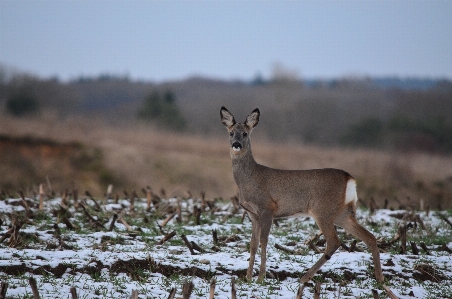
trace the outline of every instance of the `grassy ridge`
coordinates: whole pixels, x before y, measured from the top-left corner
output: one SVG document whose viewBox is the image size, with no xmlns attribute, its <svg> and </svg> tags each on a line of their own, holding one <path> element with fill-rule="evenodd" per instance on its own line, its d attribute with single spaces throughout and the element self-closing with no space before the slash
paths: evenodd
<svg viewBox="0 0 452 299">
<path fill-rule="evenodd" d="M 160 131 L 135 124 L 119 126 L 109 126 L 104 122 L 82 118 L 70 118 L 63 120 L 47 117 L 22 119 L 4 116 L 0 120 L 0 134 L 17 137 L 30 136 L 47 140 L 60 144 L 77 143 L 84 149 L 79 153 L 71 152 L 60 157 L 53 155 L 46 158 L 35 155 L 29 156 L 26 163 L 40 163 L 47 166 L 30 171 L 15 164 L 5 163 L 7 156 L 0 156 L 2 168 L 2 176 L 0 187 L 7 190 L 32 189 L 41 183 L 45 183 L 48 176 L 55 191 L 76 187 L 80 190 L 90 190 L 93 194 L 102 195 L 109 183 L 115 184 L 115 192 L 122 192 L 122 189 L 138 189 L 150 185 L 156 192 L 165 187 L 167 194 L 175 196 L 183 194 L 188 190 L 195 194 L 205 191 L 209 197 L 220 196 L 226 199 L 236 194 L 236 187 L 232 175 L 226 131 L 216 137 L 200 135 L 185 135 Z M 436 155 L 416 153 L 389 152 L 372 150 L 341 148 L 324 148 L 296 143 L 277 143 L 267 139 L 257 129 L 253 135 L 253 153 L 258 162 L 272 167 L 286 169 L 302 169 L 332 167 L 344 169 L 357 178 L 359 185 L 358 194 L 366 203 L 372 196 L 381 207 L 385 199 L 396 199 L 402 204 L 419 204 L 420 199 L 424 199 L 424 204 L 434 208 L 449 208 L 452 201 L 452 157 L 444 155 Z M 81 160 L 75 163 L 65 163 L 78 155 Z M 10 177 L 21 177 L 22 181 L 14 181 Z M 84 167 L 84 158 L 88 159 Z"/>
</svg>

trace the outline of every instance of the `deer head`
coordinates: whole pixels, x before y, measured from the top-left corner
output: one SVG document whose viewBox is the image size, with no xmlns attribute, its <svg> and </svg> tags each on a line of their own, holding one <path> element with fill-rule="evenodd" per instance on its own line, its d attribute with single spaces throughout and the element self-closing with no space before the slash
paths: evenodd
<svg viewBox="0 0 452 299">
<path fill-rule="evenodd" d="M 220 113 L 222 122 L 228 130 L 229 134 L 229 139 L 231 147 L 231 154 L 243 154 L 251 148 L 250 141 L 249 137 L 254 127 L 258 124 L 259 120 L 260 112 L 257 108 L 250 113 L 247 117 L 244 123 L 236 123 L 234 116 L 225 107 L 221 107 Z"/>
</svg>

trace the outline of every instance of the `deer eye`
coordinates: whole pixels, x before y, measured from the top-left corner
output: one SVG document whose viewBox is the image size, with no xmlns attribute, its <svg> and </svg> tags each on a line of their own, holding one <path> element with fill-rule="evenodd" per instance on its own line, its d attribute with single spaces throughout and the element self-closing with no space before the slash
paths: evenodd
<svg viewBox="0 0 452 299">
<path fill-rule="evenodd" d="M 229 134 L 231 138 L 234 134 L 234 132 L 232 131 L 230 132 L 229 133 Z"/>
<path fill-rule="evenodd" d="M 243 137 L 247 137 L 248 133 L 244 132 L 243 135 Z"/>
</svg>

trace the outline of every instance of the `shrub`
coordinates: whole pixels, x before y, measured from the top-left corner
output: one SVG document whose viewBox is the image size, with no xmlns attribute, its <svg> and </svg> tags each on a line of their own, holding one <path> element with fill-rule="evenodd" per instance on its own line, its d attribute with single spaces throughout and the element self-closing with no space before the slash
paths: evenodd
<svg viewBox="0 0 452 299">
<path fill-rule="evenodd" d="M 381 144 L 383 136 L 384 130 L 384 125 L 382 121 L 376 118 L 365 118 L 360 121 L 352 125 L 346 133 L 341 139 L 343 144 L 359 145 L 368 146 L 376 146 Z"/>
<path fill-rule="evenodd" d="M 181 114 L 176 103 L 176 98 L 173 92 L 168 90 L 162 94 L 156 91 L 155 91 L 144 98 L 142 105 L 138 112 L 138 117 L 144 120 L 156 123 L 156 124 L 163 125 L 171 129 L 177 130 L 181 130 L 185 129 L 186 125 L 186 121 Z"/>
<path fill-rule="evenodd" d="M 424 149 L 430 149 L 424 143 L 430 143 L 434 145 L 430 150 L 438 149 L 447 152 L 452 151 L 452 126 L 447 123 L 446 122 L 444 117 L 432 117 L 420 120 L 418 119 L 414 119 L 404 116 L 399 116 L 390 120 L 388 127 L 391 132 L 402 134 L 411 138 L 416 137 L 418 143 L 423 143 Z M 416 146 L 416 144 L 409 144 L 412 146 Z"/>
<path fill-rule="evenodd" d="M 21 90 L 10 95 L 7 100 L 6 105 L 7 112 L 15 116 L 23 116 L 29 114 L 36 114 L 39 110 L 39 104 L 37 98 L 30 92 L 25 91 Z"/>
</svg>

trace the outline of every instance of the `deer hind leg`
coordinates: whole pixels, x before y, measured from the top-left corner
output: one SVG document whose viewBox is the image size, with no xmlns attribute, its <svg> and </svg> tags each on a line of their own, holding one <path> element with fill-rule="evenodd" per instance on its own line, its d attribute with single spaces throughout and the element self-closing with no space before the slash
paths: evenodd
<svg viewBox="0 0 452 299">
<path fill-rule="evenodd" d="M 334 252 L 339 248 L 341 243 L 338 237 L 333 223 L 328 221 L 329 222 L 322 222 L 316 221 L 325 238 L 326 242 L 326 247 L 325 251 L 323 255 L 306 273 L 301 279 L 300 283 L 307 283 L 315 274 L 331 257 Z"/>
<path fill-rule="evenodd" d="M 372 254 L 374 265 L 375 276 L 377 281 L 381 283 L 384 282 L 384 277 L 382 273 L 382 269 L 381 267 L 379 250 L 377 244 L 375 236 L 357 222 L 356 218 L 352 215 L 349 215 L 345 220 L 337 224 L 345 229 L 345 230 L 361 240 L 367 245 L 370 250 Z"/>
<path fill-rule="evenodd" d="M 259 274 L 258 281 L 262 281 L 265 277 L 266 271 L 266 258 L 268 239 L 273 219 L 272 215 L 265 215 L 261 217 L 260 228 L 260 233 L 261 255 L 261 261 Z"/>
<path fill-rule="evenodd" d="M 260 227 L 256 217 L 249 213 L 249 215 L 252 221 L 252 235 L 250 243 L 250 251 L 249 266 L 247 271 L 246 278 L 248 280 L 252 280 L 254 262 L 255 260 L 255 256 L 259 245 Z"/>
</svg>

